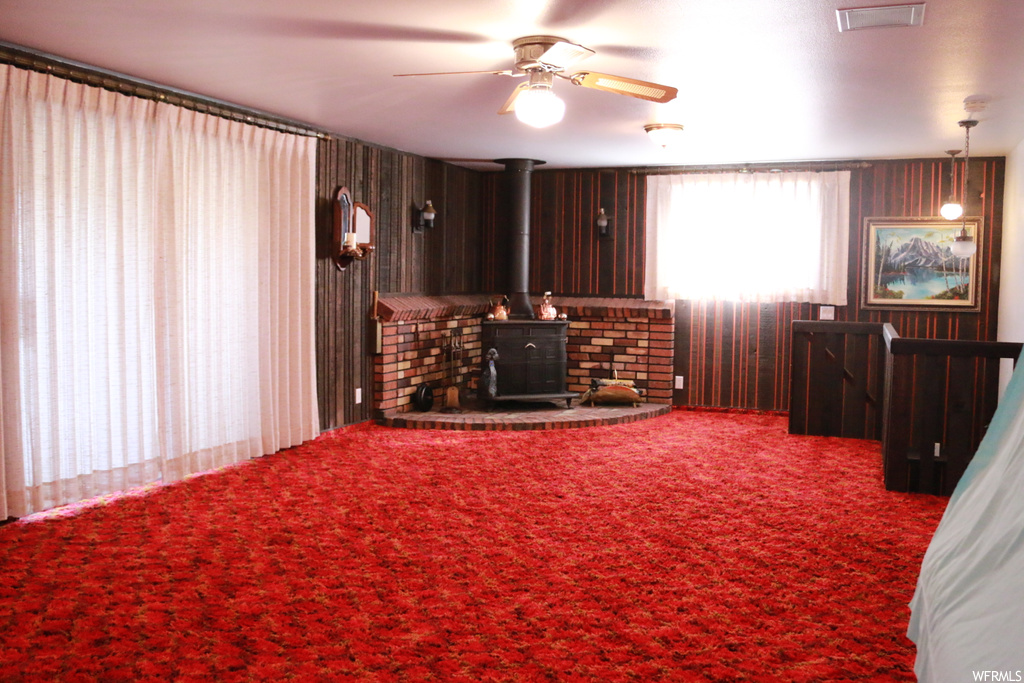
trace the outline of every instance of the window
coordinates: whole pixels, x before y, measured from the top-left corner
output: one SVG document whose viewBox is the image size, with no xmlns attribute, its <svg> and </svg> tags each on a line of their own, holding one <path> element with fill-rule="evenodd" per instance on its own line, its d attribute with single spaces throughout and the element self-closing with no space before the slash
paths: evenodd
<svg viewBox="0 0 1024 683">
<path fill-rule="evenodd" d="M 292 446 L 317 434 L 314 356 L 314 140 L 231 121 L 0 64 L 0 375 L 3 379 L 0 431 L 3 465 L 0 519 L 162 479 L 167 481 Z"/>
<path fill-rule="evenodd" d="M 837 305 L 847 305 L 847 260 L 849 236 L 849 171 L 829 172 L 683 174 L 648 177 L 647 187 L 647 252 L 646 297 L 652 299 L 718 300 L 759 302 L 798 301 Z"/>
</svg>

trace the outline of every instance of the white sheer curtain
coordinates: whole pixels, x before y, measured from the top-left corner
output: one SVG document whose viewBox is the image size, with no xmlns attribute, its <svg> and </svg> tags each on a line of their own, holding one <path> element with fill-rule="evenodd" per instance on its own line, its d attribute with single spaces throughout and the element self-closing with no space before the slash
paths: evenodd
<svg viewBox="0 0 1024 683">
<path fill-rule="evenodd" d="M 0 519 L 158 480 L 168 481 L 295 445 L 317 434 L 314 355 L 314 197 L 315 141 L 0 65 L 0 377 L 2 384 Z"/>
<path fill-rule="evenodd" d="M 849 171 L 828 172 L 686 174 L 649 176 L 647 180 L 647 237 L 645 294 L 648 299 L 675 299 L 765 302 L 798 301 L 837 305 L 847 305 L 847 262 L 849 235 Z"/>
</svg>

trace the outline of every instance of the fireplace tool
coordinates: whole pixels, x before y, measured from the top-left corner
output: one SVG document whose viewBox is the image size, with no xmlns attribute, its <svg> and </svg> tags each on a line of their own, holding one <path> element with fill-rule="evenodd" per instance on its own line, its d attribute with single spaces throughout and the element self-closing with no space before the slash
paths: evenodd
<svg viewBox="0 0 1024 683">
<path fill-rule="evenodd" d="M 442 347 L 444 352 L 447 365 L 448 383 L 444 395 L 444 401 L 442 412 L 451 413 L 461 412 L 460 403 L 460 394 L 458 386 L 458 373 L 457 360 L 461 358 L 463 349 L 462 334 L 461 330 L 454 330 L 449 334 L 445 336 Z"/>
</svg>

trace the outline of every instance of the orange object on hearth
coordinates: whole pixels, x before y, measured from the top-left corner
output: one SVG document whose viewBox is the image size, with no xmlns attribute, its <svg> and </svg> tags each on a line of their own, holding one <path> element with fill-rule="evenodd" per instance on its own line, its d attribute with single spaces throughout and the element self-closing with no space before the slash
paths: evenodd
<svg viewBox="0 0 1024 683">
<path fill-rule="evenodd" d="M 495 305 L 489 298 L 489 303 L 491 307 L 489 312 L 492 320 L 508 320 L 508 309 L 505 303 L 507 297 L 503 295 Z"/>
<path fill-rule="evenodd" d="M 557 311 L 551 302 L 551 291 L 544 293 L 543 301 L 539 310 L 539 318 L 542 320 L 555 320 L 557 316 Z"/>
</svg>

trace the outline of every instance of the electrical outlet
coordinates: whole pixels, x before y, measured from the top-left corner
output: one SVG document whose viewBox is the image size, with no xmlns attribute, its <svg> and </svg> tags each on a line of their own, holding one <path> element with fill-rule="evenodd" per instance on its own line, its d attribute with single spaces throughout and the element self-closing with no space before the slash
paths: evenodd
<svg viewBox="0 0 1024 683">
<path fill-rule="evenodd" d="M 361 388 L 356 388 L 355 391 L 355 403 L 357 404 L 361 404 L 362 398 L 362 392 Z"/>
<path fill-rule="evenodd" d="M 684 387 L 684 376 L 675 376 L 675 380 L 674 387 L 677 390 L 682 390 Z"/>
<path fill-rule="evenodd" d="M 835 320 L 835 306 L 826 306 L 822 305 L 819 310 L 819 319 L 825 321 L 823 320 L 831 321 Z"/>
<path fill-rule="evenodd" d="M 935 442 L 934 445 L 934 456 L 937 460 L 941 455 L 941 446 L 939 442 Z"/>
</svg>

